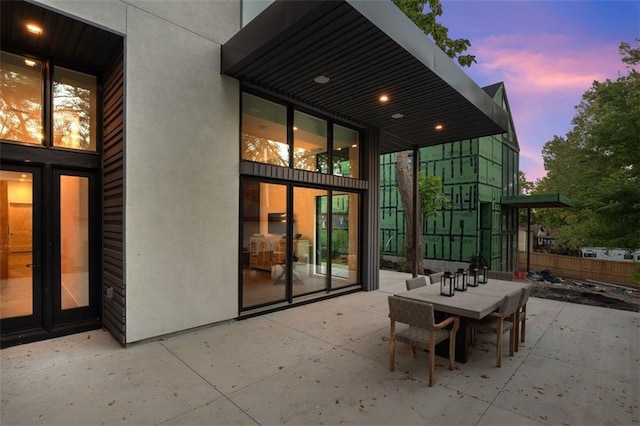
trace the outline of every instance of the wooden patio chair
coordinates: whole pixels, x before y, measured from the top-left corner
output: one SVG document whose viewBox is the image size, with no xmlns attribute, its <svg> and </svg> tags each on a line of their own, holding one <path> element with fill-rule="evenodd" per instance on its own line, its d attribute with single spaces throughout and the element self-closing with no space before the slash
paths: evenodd
<svg viewBox="0 0 640 426">
<path fill-rule="evenodd" d="M 410 290 L 418 288 L 427 286 L 430 282 L 429 278 L 424 276 L 418 276 L 418 277 L 406 280 L 406 286 L 407 290 Z"/>
<path fill-rule="evenodd" d="M 470 329 L 471 343 L 475 344 L 478 331 L 485 333 L 496 334 L 497 336 L 496 347 L 496 366 L 501 368 L 502 348 L 502 342 L 503 334 L 510 331 L 509 350 L 509 356 L 513 356 L 515 351 L 516 337 L 515 333 L 516 315 L 521 297 L 521 292 L 505 296 L 499 310 L 490 314 L 486 317 L 480 320 L 469 320 L 468 325 Z"/>
<path fill-rule="evenodd" d="M 416 358 L 416 348 L 426 349 L 429 353 L 429 387 L 433 386 L 435 361 L 435 345 L 449 338 L 449 369 L 453 371 L 455 360 L 455 336 L 459 326 L 459 317 L 452 316 L 439 323 L 435 324 L 433 305 L 425 302 L 394 296 L 389 296 L 390 338 L 390 372 L 395 370 L 395 342 L 399 341 L 411 345 L 413 358 Z M 408 328 L 396 332 L 396 322 L 408 324 Z M 452 324 L 450 329 L 444 328 Z"/>
<path fill-rule="evenodd" d="M 516 324 L 515 330 L 516 334 L 515 339 L 516 343 L 515 348 L 516 353 L 518 351 L 519 343 L 525 343 L 526 324 L 527 318 L 526 314 L 528 298 L 529 298 L 533 288 L 533 284 L 528 284 L 522 291 L 520 300 L 518 308 L 516 311 L 515 325 Z"/>
</svg>

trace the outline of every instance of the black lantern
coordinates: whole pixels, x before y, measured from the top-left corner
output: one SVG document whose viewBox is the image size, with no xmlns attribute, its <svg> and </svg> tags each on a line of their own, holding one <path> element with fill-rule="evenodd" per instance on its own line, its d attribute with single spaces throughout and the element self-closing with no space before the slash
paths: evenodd
<svg viewBox="0 0 640 426">
<path fill-rule="evenodd" d="M 474 267 L 470 267 L 467 274 L 467 285 L 470 287 L 477 287 L 479 283 L 479 279 L 478 269 Z"/>
<path fill-rule="evenodd" d="M 483 266 L 479 268 L 479 272 L 478 281 L 480 284 L 486 284 L 488 281 L 487 270 L 489 269 L 485 266 Z"/>
<path fill-rule="evenodd" d="M 458 291 L 463 291 L 463 292 L 467 290 L 467 271 L 461 268 L 456 271 L 455 276 L 455 290 Z"/>
<path fill-rule="evenodd" d="M 440 281 L 440 285 L 441 289 L 440 294 L 449 297 L 454 296 L 455 290 L 455 279 L 454 275 L 449 272 L 445 272 Z"/>
</svg>

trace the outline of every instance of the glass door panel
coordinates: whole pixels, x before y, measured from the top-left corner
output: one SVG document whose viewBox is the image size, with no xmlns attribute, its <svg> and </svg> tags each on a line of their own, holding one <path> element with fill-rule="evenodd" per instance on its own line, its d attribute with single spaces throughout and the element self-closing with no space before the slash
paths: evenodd
<svg viewBox="0 0 640 426">
<path fill-rule="evenodd" d="M 33 205 L 32 174 L 9 171 L 2 171 L 0 175 L 0 228 L 2 232 L 0 236 L 0 315 L 1 319 L 33 315 L 33 253 L 32 249 L 33 227 L 32 215 Z"/>
<path fill-rule="evenodd" d="M 89 177 L 61 175 L 60 180 L 60 233 L 61 237 L 60 246 L 60 273 L 61 297 L 61 309 L 63 310 L 89 306 L 89 221 Z"/>
<path fill-rule="evenodd" d="M 288 226 L 287 207 L 287 186 L 283 185 L 246 180 L 242 185 L 242 200 L 243 206 L 242 229 L 242 245 L 243 249 L 242 264 L 242 309 L 256 307 L 280 301 L 284 301 L 287 297 L 286 236 Z"/>
<path fill-rule="evenodd" d="M 358 282 L 359 244 L 358 225 L 359 211 L 359 196 L 356 194 L 333 192 L 332 196 L 331 245 L 331 288 L 334 289 L 354 284 Z"/>
<path fill-rule="evenodd" d="M 294 187 L 293 200 L 293 232 L 291 269 L 292 277 L 292 295 L 296 296 L 326 290 L 327 286 L 326 276 L 322 264 L 318 267 L 317 259 L 323 246 L 326 252 L 326 245 L 321 241 L 322 235 L 316 231 L 319 222 L 324 216 L 317 214 L 316 204 L 322 199 L 327 197 L 328 191 L 324 190 L 298 187 Z"/>
<path fill-rule="evenodd" d="M 41 291 L 39 266 L 36 262 L 39 258 L 39 228 L 34 226 L 38 222 L 39 214 L 37 208 L 39 201 L 40 169 L 3 165 L 0 175 L 0 327 L 3 333 L 10 332 L 30 327 L 40 323 L 41 319 Z"/>
</svg>

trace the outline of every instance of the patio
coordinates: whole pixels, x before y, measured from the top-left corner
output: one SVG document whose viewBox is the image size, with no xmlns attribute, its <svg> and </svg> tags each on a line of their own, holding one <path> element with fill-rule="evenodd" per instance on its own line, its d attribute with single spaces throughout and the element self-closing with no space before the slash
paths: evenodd
<svg viewBox="0 0 640 426">
<path fill-rule="evenodd" d="M 427 353 L 419 353 L 417 362 L 411 357 L 408 345 L 398 344 L 396 372 L 388 371 L 389 329 L 387 295 L 404 290 L 406 274 L 381 270 L 381 290 L 374 292 L 362 292 L 245 320 L 217 325 L 123 348 L 105 331 L 95 331 L 1 350 L 1 425 L 36 424 L 151 424 L 155 425 L 226 424 L 250 425 L 299 424 L 354 424 L 557 425 L 627 425 L 640 423 L 640 313 L 531 298 L 528 307 L 527 341 L 511 359 L 505 346 L 502 368 L 495 368 L 495 348 L 492 336 L 481 336 L 466 364 L 456 364 L 456 370 L 448 371 L 445 358 L 436 357 L 435 386 L 428 388 Z"/>
</svg>

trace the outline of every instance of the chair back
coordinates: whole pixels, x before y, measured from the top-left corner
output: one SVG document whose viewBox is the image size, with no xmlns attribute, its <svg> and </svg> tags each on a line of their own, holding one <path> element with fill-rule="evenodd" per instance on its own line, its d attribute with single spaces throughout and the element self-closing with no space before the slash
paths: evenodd
<svg viewBox="0 0 640 426">
<path fill-rule="evenodd" d="M 522 291 L 520 300 L 519 305 L 521 307 L 526 305 L 533 288 L 533 284 L 528 284 Z"/>
<path fill-rule="evenodd" d="M 493 271 L 489 270 L 491 271 L 487 271 L 487 277 L 491 279 L 494 279 L 506 281 L 514 281 L 516 275 L 512 272 L 500 271 Z"/>
<path fill-rule="evenodd" d="M 423 328 L 433 328 L 435 324 L 433 305 L 426 302 L 394 296 L 388 296 L 389 306 L 389 315 L 391 319 L 399 322 Z"/>
<path fill-rule="evenodd" d="M 430 274 L 429 277 L 432 284 L 439 284 L 441 281 L 441 279 L 444 274 L 444 272 L 438 272 L 436 273 Z"/>
<path fill-rule="evenodd" d="M 502 303 L 500 310 L 498 311 L 503 317 L 507 317 L 513 314 L 518 308 L 520 303 L 521 297 L 522 292 L 518 293 L 513 293 L 515 294 L 505 296 Z"/>
<path fill-rule="evenodd" d="M 412 290 L 418 288 L 427 286 L 430 283 L 427 281 L 427 277 L 423 276 L 418 276 L 418 277 L 406 280 L 406 286 L 407 290 Z"/>
</svg>

